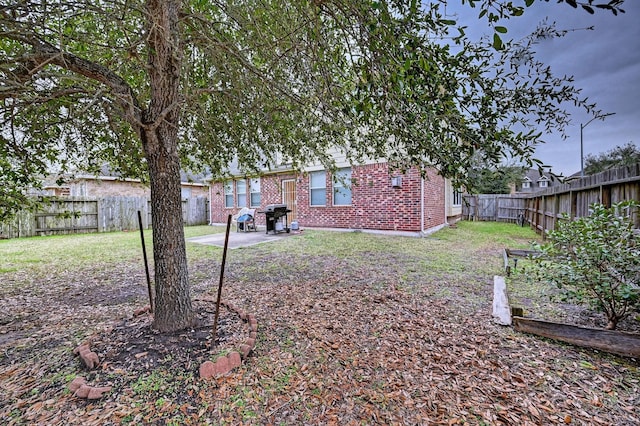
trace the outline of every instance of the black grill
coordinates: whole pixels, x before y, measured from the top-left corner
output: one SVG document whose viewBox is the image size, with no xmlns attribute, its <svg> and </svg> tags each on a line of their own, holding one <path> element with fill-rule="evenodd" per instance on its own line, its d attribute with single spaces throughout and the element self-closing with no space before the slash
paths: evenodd
<svg viewBox="0 0 640 426">
<path fill-rule="evenodd" d="M 272 232 L 274 233 L 285 232 L 289 233 L 290 229 L 288 226 L 288 214 L 292 211 L 288 209 L 286 204 L 272 204 L 265 206 L 265 210 L 259 213 L 265 213 L 266 219 L 266 233 Z"/>
</svg>

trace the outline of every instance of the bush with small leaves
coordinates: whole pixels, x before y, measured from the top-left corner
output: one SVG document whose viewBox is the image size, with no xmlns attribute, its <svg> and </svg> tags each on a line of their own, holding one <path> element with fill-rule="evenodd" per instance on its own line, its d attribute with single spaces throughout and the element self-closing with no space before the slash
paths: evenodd
<svg viewBox="0 0 640 426">
<path fill-rule="evenodd" d="M 592 204 L 589 216 L 572 220 L 566 215 L 558 222 L 557 229 L 549 232 L 547 242 L 537 247 L 544 255 L 534 260 L 534 267 L 528 271 L 528 275 L 555 284 L 561 291 L 567 300 L 588 304 L 605 314 L 607 319 L 606 329 L 615 329 L 619 321 L 625 318 L 640 308 L 640 236 L 633 226 L 638 210 L 639 204 L 633 200 L 616 204 L 608 208 L 601 204 Z"/>
</svg>

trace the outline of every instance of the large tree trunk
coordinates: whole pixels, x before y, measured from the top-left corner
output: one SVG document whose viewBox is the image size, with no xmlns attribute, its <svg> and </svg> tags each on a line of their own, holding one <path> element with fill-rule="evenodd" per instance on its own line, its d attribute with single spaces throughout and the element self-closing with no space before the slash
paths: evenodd
<svg viewBox="0 0 640 426">
<path fill-rule="evenodd" d="M 166 332 L 183 329 L 193 325 L 193 312 L 190 296 L 181 204 L 180 167 L 177 147 L 180 103 L 179 83 L 182 56 L 180 47 L 179 20 L 180 0 L 147 0 L 147 8 L 149 23 L 148 34 L 150 89 L 150 101 L 148 109 L 143 115 L 141 137 L 149 168 L 150 178 L 156 288 L 156 298 L 154 318 L 154 328 Z"/>
<path fill-rule="evenodd" d="M 174 331 L 192 326 L 193 313 L 191 305 L 181 203 L 180 172 L 177 153 L 165 152 L 161 149 L 161 154 L 148 156 L 150 173 L 151 191 L 151 201 L 154 251 L 156 293 L 154 323 L 154 327 L 160 331 Z M 161 145 L 166 146 L 175 145 L 175 141 L 164 141 L 160 138 Z"/>
</svg>

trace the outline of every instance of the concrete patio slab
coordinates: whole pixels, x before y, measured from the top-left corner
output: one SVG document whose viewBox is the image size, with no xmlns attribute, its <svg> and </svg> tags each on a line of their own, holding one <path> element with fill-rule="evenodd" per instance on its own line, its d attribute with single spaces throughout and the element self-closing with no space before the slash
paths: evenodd
<svg viewBox="0 0 640 426">
<path fill-rule="evenodd" d="M 232 229 L 229 235 L 228 248 L 233 249 L 250 246 L 263 243 L 279 241 L 285 238 L 299 234 L 299 232 L 294 232 L 288 233 L 284 232 L 276 234 L 271 233 L 266 234 L 264 230 L 260 230 L 252 232 L 235 232 L 235 229 Z M 189 238 L 186 241 L 194 243 L 224 247 L 225 236 L 225 232 L 220 232 L 214 234 Z"/>
</svg>

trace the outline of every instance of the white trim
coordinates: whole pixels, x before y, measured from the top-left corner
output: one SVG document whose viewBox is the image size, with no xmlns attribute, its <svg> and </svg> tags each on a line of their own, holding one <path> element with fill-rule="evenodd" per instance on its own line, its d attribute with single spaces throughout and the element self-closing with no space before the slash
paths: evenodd
<svg viewBox="0 0 640 426">
<path fill-rule="evenodd" d="M 444 224 L 448 224 L 448 219 L 447 221 L 448 216 L 452 209 L 453 203 L 448 203 L 447 200 L 447 193 L 449 188 L 453 189 L 453 185 L 452 184 L 448 184 L 447 180 L 443 178 L 444 184 L 444 198 L 443 202 L 444 206 Z M 453 197 L 453 193 L 449 196 Z M 422 232 L 424 233 L 424 229 Z"/>
<path fill-rule="evenodd" d="M 352 179 L 353 175 L 353 169 L 351 166 L 349 167 L 338 168 L 335 172 L 331 174 L 331 207 L 349 207 L 353 206 L 353 183 Z M 350 204 L 336 204 L 335 194 L 343 188 L 347 188 L 349 192 Z M 348 180 L 349 181 L 344 183 L 350 186 L 346 187 L 341 184 L 337 178 L 336 180 L 337 175 L 346 170 L 348 170 L 348 178 L 344 181 Z M 335 185 L 339 184 L 340 186 Z"/>
<path fill-rule="evenodd" d="M 327 172 L 324 168 L 320 170 L 311 171 L 307 173 L 307 176 L 309 192 L 308 196 L 309 198 L 309 207 L 327 207 L 327 203 L 326 199 L 327 195 Z M 313 200 L 312 194 L 314 190 L 318 189 L 324 189 L 325 195 L 323 204 L 313 204 L 312 200 Z M 314 173 L 318 173 L 323 172 L 324 183 L 324 187 L 313 187 L 311 183 L 312 179 L 311 175 Z"/>
<path fill-rule="evenodd" d="M 421 185 L 420 198 L 421 196 L 420 203 L 421 213 L 420 218 L 421 222 L 420 231 L 422 233 L 424 233 L 425 229 L 424 221 L 425 215 L 425 204 L 424 200 L 425 182 L 425 178 L 421 176 Z M 446 216 L 446 202 L 445 204 L 445 218 Z"/>
</svg>

